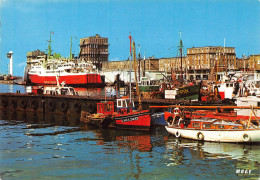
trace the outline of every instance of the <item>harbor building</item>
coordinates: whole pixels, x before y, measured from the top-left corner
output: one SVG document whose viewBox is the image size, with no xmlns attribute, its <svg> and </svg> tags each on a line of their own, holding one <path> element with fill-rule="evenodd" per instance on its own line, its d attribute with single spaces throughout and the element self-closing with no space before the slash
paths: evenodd
<svg viewBox="0 0 260 180">
<path fill-rule="evenodd" d="M 224 72 L 228 70 L 235 70 L 236 68 L 236 59 L 235 48 L 233 47 L 210 46 L 205 46 L 207 47 L 199 47 L 187 48 L 187 59 L 186 57 L 187 65 L 187 69 L 193 71 L 193 74 L 196 75 L 196 79 L 200 78 L 203 79 L 215 80 L 217 76 L 217 79 L 221 78 L 220 77 L 218 73 L 220 72 Z"/>
<path fill-rule="evenodd" d="M 95 36 L 91 36 L 86 38 L 81 38 L 80 41 L 80 49 L 79 58 L 84 61 L 90 61 L 99 69 L 103 68 L 102 67 L 102 63 L 108 61 L 108 54 L 109 56 L 108 48 L 109 44 L 108 43 L 108 38 L 102 37 L 100 35 L 96 34 Z"/>
</svg>

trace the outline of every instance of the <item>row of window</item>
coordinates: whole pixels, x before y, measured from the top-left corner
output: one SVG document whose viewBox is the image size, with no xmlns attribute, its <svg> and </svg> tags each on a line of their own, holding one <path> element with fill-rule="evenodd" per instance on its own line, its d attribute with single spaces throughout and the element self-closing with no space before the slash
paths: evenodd
<svg viewBox="0 0 260 180">
<path fill-rule="evenodd" d="M 204 48 L 200 49 L 193 49 L 189 50 L 188 48 L 187 53 L 194 53 L 203 52 L 201 53 L 205 52 L 209 52 L 210 50 L 210 52 L 223 53 L 221 52 L 230 53 L 235 53 L 235 49 L 231 49 L 227 48 L 224 50 L 224 48 Z"/>
</svg>

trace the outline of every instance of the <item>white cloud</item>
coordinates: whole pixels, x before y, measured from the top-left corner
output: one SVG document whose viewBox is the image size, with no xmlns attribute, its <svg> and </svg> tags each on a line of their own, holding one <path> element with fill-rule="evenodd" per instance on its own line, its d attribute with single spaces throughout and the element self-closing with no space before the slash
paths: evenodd
<svg viewBox="0 0 260 180">
<path fill-rule="evenodd" d="M 112 58 L 111 61 L 120 61 L 120 59 L 118 58 Z"/>
<path fill-rule="evenodd" d="M 23 67 L 26 66 L 26 62 L 21 62 L 23 63 L 19 63 L 15 66 L 19 67 Z"/>
<path fill-rule="evenodd" d="M 6 1 L 7 0 L 0 0 L 0 7 L 3 6 Z"/>
</svg>

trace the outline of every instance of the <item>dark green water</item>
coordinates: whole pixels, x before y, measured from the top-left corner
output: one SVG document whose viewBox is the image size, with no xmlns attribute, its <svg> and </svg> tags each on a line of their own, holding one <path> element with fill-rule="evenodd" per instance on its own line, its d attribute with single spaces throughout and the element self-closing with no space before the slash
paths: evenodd
<svg viewBox="0 0 260 180">
<path fill-rule="evenodd" d="M 80 126 L 79 121 L 79 117 L 71 116 L 46 114 L 44 119 L 42 115 L 32 112 L 14 112 L 0 111 L 0 179 L 6 180 L 11 179 L 260 179 L 260 144 L 249 145 L 226 143 L 199 143 L 195 141 L 187 140 L 179 140 L 172 136 L 169 136 L 164 127 L 158 128 L 154 128 L 149 132 L 118 131 L 109 129 L 100 129 L 93 127 Z"/>
</svg>

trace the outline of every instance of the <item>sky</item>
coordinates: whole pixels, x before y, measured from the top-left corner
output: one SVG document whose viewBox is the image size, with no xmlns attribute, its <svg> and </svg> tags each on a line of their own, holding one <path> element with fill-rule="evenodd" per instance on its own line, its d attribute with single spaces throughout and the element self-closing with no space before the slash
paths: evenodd
<svg viewBox="0 0 260 180">
<path fill-rule="evenodd" d="M 9 59 L 5 56 L 9 51 L 13 51 L 14 66 L 13 67 L 14 75 L 22 76 L 26 62 L 26 58 L 27 52 L 37 50 L 46 51 L 50 32 L 53 31 L 52 40 L 52 48 L 54 52 L 59 53 L 65 57 L 69 56 L 71 37 L 73 37 L 72 46 L 72 52 L 77 56 L 79 52 L 79 39 L 98 34 L 103 37 L 107 37 L 109 42 L 109 61 L 126 60 L 129 55 L 129 38 L 130 31 L 135 43 L 139 46 L 141 54 L 147 57 L 153 57 L 160 58 L 177 56 L 177 48 L 181 34 L 184 46 L 184 52 L 188 48 L 210 46 L 224 46 L 224 38 L 226 47 L 235 47 L 237 57 L 242 57 L 243 54 L 247 55 L 260 54 L 260 0 L 72 0 L 0 0 L 0 73 L 8 73 L 8 69 Z"/>
</svg>

